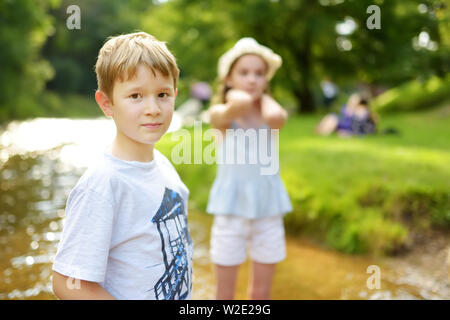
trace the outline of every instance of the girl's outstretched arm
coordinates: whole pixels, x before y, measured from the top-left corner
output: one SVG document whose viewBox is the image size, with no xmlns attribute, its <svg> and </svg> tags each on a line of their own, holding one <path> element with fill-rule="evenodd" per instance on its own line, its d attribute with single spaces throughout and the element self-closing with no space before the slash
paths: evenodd
<svg viewBox="0 0 450 320">
<path fill-rule="evenodd" d="M 281 129 L 284 125 L 288 117 L 287 111 L 281 107 L 281 105 L 276 102 L 273 98 L 266 94 L 264 94 L 261 101 L 261 108 L 262 116 L 265 121 L 269 126 L 270 128 L 275 129 Z"/>
<path fill-rule="evenodd" d="M 211 126 L 218 129 L 225 129 L 229 127 L 231 122 L 235 119 L 247 113 L 251 110 L 253 104 L 253 100 L 251 96 L 247 93 L 245 91 L 232 89 L 227 93 L 226 98 L 227 102 L 224 104 L 218 104 L 211 106 L 209 110 Z"/>
</svg>

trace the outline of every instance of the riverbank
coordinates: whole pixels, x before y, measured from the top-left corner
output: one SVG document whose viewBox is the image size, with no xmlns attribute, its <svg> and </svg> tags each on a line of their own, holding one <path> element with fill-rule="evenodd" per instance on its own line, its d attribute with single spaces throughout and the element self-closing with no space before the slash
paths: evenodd
<svg viewBox="0 0 450 320">
<path fill-rule="evenodd" d="M 408 253 L 404 252 L 394 257 L 377 257 L 370 255 L 350 255 L 327 248 L 305 237 L 299 237 L 287 236 L 287 258 L 277 265 L 272 290 L 272 299 L 281 300 L 326 299 L 338 300 L 423 299 L 450 299 L 450 280 L 446 279 L 445 268 L 446 248 L 450 243 L 449 235 L 444 233 L 435 233 L 429 235 L 426 242 L 418 243 Z M 190 215 L 191 231 L 195 245 L 194 268 L 194 299 L 214 299 L 215 281 L 214 270 L 209 258 L 209 237 L 213 217 L 191 209 Z M 247 287 L 251 274 L 249 260 L 240 267 L 236 292 L 236 299 L 247 299 Z M 367 282 L 371 274 L 368 270 L 369 266 L 378 266 L 380 271 L 380 288 L 375 288 L 368 287 Z"/>
<path fill-rule="evenodd" d="M 431 231 L 427 236 L 417 240 L 413 247 L 406 251 L 393 257 L 386 257 L 385 262 L 389 267 L 396 271 L 395 282 L 399 284 L 406 284 L 421 288 L 420 294 L 426 299 L 440 299 L 438 298 L 450 299 L 450 233 L 442 231 Z"/>
</svg>

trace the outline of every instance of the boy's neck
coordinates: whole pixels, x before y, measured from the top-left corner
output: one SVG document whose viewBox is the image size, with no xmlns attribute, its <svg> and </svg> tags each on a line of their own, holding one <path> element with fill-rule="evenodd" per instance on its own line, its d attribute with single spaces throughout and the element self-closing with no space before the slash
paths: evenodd
<svg viewBox="0 0 450 320">
<path fill-rule="evenodd" d="M 117 134 L 111 145 L 110 150 L 113 156 L 122 160 L 129 161 L 149 162 L 153 160 L 154 156 L 154 144 L 144 144 L 133 141 L 128 138 L 121 135 L 122 134 Z"/>
</svg>

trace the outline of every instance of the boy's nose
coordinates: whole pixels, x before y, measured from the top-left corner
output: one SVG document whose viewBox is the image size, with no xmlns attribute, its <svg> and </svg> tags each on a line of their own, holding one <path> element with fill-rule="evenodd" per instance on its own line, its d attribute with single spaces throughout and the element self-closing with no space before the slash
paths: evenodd
<svg viewBox="0 0 450 320">
<path fill-rule="evenodd" d="M 146 115 L 155 116 L 159 115 L 161 112 L 161 110 L 158 104 L 154 99 L 150 99 L 146 104 L 144 111 Z"/>
</svg>

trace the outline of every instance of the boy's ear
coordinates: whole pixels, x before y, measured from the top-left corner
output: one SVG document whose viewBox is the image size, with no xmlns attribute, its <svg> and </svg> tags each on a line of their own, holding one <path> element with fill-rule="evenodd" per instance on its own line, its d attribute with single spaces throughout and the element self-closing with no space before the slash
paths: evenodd
<svg viewBox="0 0 450 320">
<path fill-rule="evenodd" d="M 175 89 L 175 98 L 176 98 L 178 93 L 178 89 L 176 87 Z"/>
<path fill-rule="evenodd" d="M 97 90 L 95 94 L 95 99 L 97 103 L 102 110 L 105 115 L 105 116 L 110 117 L 114 116 L 113 115 L 112 105 L 111 101 L 107 95 L 103 91 L 99 90 Z"/>
</svg>

